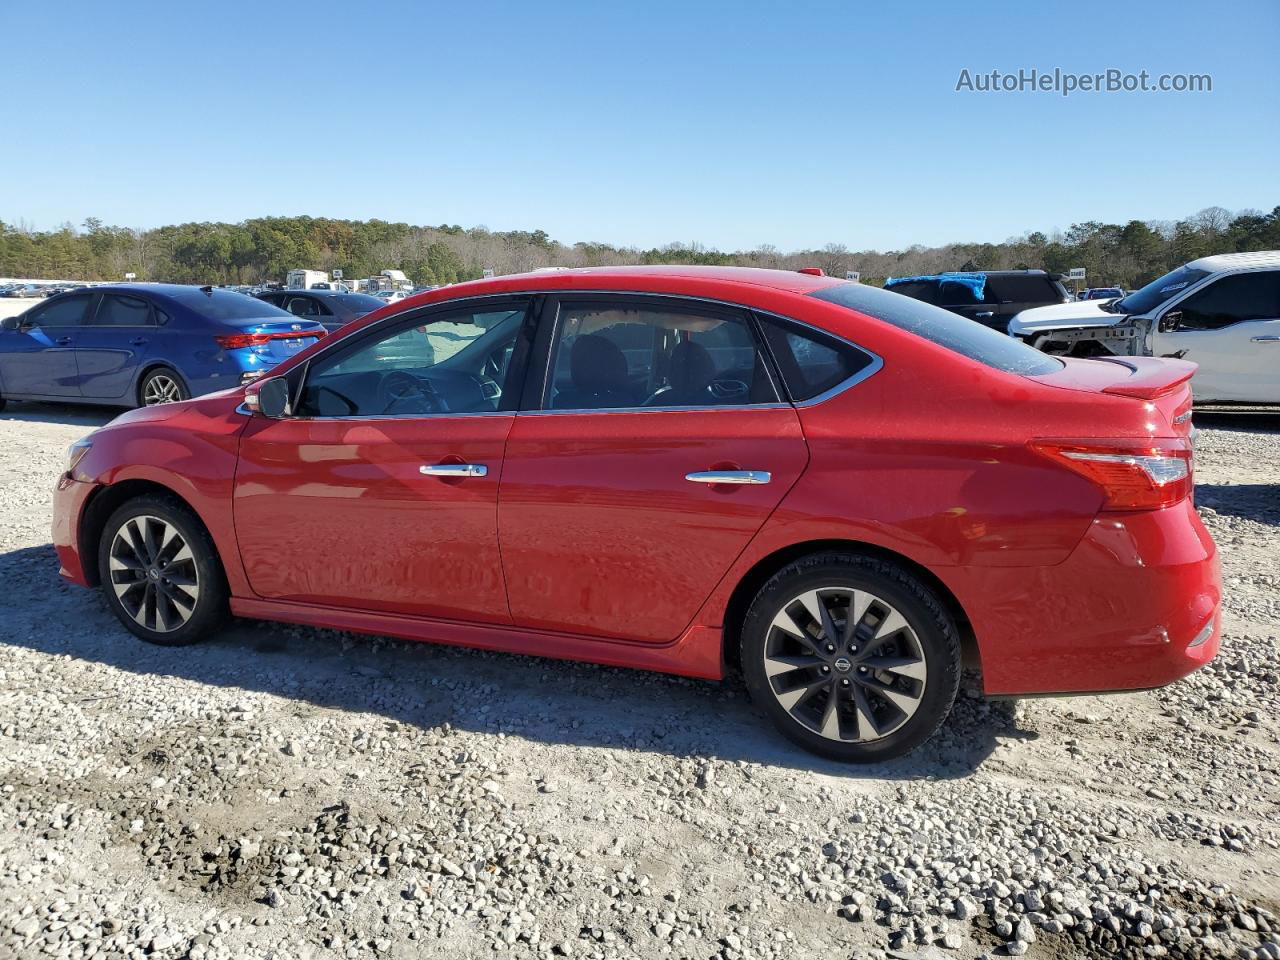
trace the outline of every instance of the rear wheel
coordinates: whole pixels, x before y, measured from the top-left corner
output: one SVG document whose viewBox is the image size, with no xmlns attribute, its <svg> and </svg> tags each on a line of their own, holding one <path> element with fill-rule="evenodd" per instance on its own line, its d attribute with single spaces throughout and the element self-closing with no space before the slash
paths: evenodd
<svg viewBox="0 0 1280 960">
<path fill-rule="evenodd" d="M 930 737 L 940 726 L 954 702 L 960 675 L 960 643 L 954 622 L 933 592 L 916 577 L 893 563 L 858 555 L 828 553 L 797 560 L 776 574 L 759 592 L 746 617 L 741 638 L 743 670 L 750 693 L 784 735 L 814 753 L 847 762 L 875 762 L 903 755 Z"/>
<path fill-rule="evenodd" d="M 211 538 L 197 518 L 175 498 L 149 494 L 126 502 L 108 518 L 99 547 L 99 576 L 110 607 L 127 629 L 148 642 L 174 647 L 194 643 L 212 633 L 226 618 L 228 593 L 221 565 Z"/>
<path fill-rule="evenodd" d="M 180 376 L 169 368 L 161 367 L 151 371 L 144 377 L 139 386 L 139 395 L 140 405 L 148 406 L 190 399 L 190 394 Z"/>
</svg>

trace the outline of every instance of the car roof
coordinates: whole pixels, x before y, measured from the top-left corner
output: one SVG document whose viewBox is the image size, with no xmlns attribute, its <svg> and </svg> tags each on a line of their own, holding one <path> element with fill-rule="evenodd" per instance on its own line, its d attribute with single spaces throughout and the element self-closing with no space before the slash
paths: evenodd
<svg viewBox="0 0 1280 960">
<path fill-rule="evenodd" d="M 650 288 L 654 280 L 691 280 L 759 286 L 782 291 L 804 294 L 846 281 L 832 277 L 800 273 L 795 271 L 745 267 L 673 265 L 646 265 L 579 268 L 551 271 L 538 271 L 470 281 L 439 288 L 421 296 L 447 293 L 451 296 L 482 294 L 489 288 L 495 290 L 552 290 L 572 288 L 583 281 L 590 281 L 585 285 L 592 289 L 604 289 L 612 282 L 620 290 L 633 289 L 640 293 Z"/>
<path fill-rule="evenodd" d="M 338 296 L 349 295 L 355 293 L 362 293 L 358 291 L 310 288 L 306 289 L 284 288 L 286 289 L 264 291 L 265 293 L 278 294 L 290 294 L 324 296 Z"/>
<path fill-rule="evenodd" d="M 1280 251 L 1258 251 L 1252 252 L 1212 255 L 1189 262 L 1186 267 L 1213 272 L 1243 269 L 1280 267 Z"/>
</svg>

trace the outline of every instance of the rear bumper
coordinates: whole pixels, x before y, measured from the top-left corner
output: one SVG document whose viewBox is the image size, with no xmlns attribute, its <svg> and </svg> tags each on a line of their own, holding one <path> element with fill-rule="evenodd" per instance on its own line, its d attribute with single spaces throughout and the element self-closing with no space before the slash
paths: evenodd
<svg viewBox="0 0 1280 960">
<path fill-rule="evenodd" d="M 84 564 L 93 564 L 93 558 L 82 558 L 80 554 L 78 535 L 85 506 L 98 484 L 78 481 L 65 474 L 59 478 L 54 494 L 52 539 L 60 565 L 59 574 L 70 582 L 83 586 L 91 586 Z"/>
<path fill-rule="evenodd" d="M 969 579 L 957 593 L 969 613 L 981 653 L 985 689 L 989 694 L 1025 696 L 1149 689 L 1174 682 L 1209 662 L 1220 648 L 1221 575 L 1216 547 L 1189 500 L 1161 511 L 1100 514 L 1073 553 L 1058 566 L 984 571 L 970 568 L 961 577 Z M 980 599 L 966 604 L 964 594 Z"/>
</svg>

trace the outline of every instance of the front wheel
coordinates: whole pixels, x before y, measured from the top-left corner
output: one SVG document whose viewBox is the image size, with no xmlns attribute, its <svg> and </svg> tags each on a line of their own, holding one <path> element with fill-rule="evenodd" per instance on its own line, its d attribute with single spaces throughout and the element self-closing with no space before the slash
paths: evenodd
<svg viewBox="0 0 1280 960">
<path fill-rule="evenodd" d="M 181 646 L 199 641 L 214 631 L 226 618 L 228 591 L 215 546 L 200 521 L 178 500 L 160 495 L 146 495 L 126 502 L 108 518 L 99 547 L 99 576 L 110 607 L 122 624 L 141 639 L 158 645 Z"/>
<path fill-rule="evenodd" d="M 161 367 L 151 371 L 144 377 L 139 386 L 139 398 L 141 406 L 149 406 L 189 399 L 190 394 L 180 376 L 173 370 Z"/>
<path fill-rule="evenodd" d="M 877 762 L 905 754 L 933 735 L 948 714 L 959 686 L 960 643 L 954 622 L 932 590 L 906 570 L 890 562 L 859 555 L 831 553 L 806 557 L 783 568 L 760 590 L 746 616 L 741 637 L 742 666 L 749 692 L 783 734 L 811 752 L 845 762 Z"/>
</svg>

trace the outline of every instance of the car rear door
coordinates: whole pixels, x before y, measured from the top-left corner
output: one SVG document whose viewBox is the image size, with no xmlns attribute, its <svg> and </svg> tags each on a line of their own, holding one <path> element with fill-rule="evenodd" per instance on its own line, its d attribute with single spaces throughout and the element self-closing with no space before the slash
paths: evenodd
<svg viewBox="0 0 1280 960">
<path fill-rule="evenodd" d="M 86 293 L 60 296 L 34 307 L 21 316 L 19 328 L 0 331 L 0 390 L 3 394 L 77 398 L 81 396 L 75 350 L 86 313 L 94 295 Z"/>
<path fill-rule="evenodd" d="M 503 470 L 503 448 L 512 425 L 525 354 L 515 346 L 527 342 L 527 300 L 485 300 L 479 306 L 438 308 L 380 325 L 313 357 L 304 370 L 291 371 L 297 411 L 285 420 L 253 416 L 241 437 L 234 495 L 234 522 L 243 563 L 253 592 L 268 599 L 414 616 L 510 624 L 497 537 L 497 497 Z"/>
<path fill-rule="evenodd" d="M 140 297 L 114 293 L 103 293 L 89 314 L 87 321 L 80 331 L 76 351 L 82 393 L 86 398 L 117 399 L 124 397 L 132 387 L 139 365 L 150 348 L 157 331 L 156 315 L 149 301 Z"/>
<path fill-rule="evenodd" d="M 748 315 L 735 308 L 678 299 L 591 294 L 550 299 L 544 310 L 531 388 L 508 436 L 497 520 L 512 617 L 520 627 L 650 643 L 670 642 L 683 632 L 709 594 L 803 471 L 809 457 L 795 409 L 781 399 Z"/>
<path fill-rule="evenodd" d="M 1270 270 L 1226 275 L 1173 304 L 1157 323 L 1153 339 L 1155 356 L 1177 355 L 1200 365 L 1191 383 L 1196 401 L 1223 401 L 1257 403 L 1280 403 L 1280 271 Z"/>
</svg>

